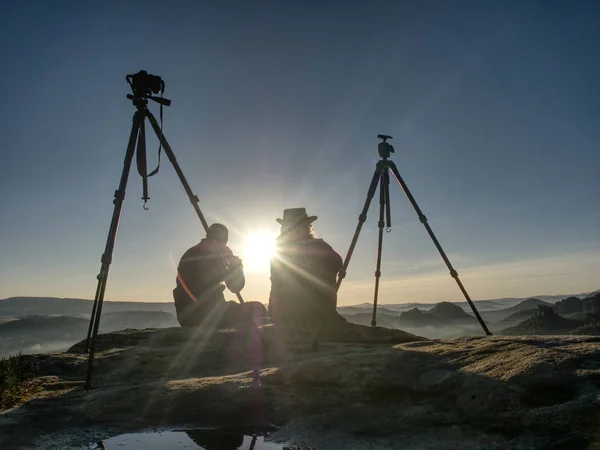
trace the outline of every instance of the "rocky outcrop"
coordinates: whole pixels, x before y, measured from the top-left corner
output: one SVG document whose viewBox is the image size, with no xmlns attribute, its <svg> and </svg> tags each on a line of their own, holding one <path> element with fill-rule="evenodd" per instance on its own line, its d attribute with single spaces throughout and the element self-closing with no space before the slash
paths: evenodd
<svg viewBox="0 0 600 450">
<path fill-rule="evenodd" d="M 508 335 L 545 335 L 568 334 L 573 330 L 585 324 L 585 322 L 563 318 L 554 312 L 553 308 L 549 306 L 540 305 L 537 309 L 532 317 L 513 327 L 502 330 L 501 334 Z"/>
<path fill-rule="evenodd" d="M 584 303 L 583 300 L 577 297 L 571 296 L 559 301 L 555 303 L 554 308 L 555 312 L 561 315 L 579 313 L 583 312 L 583 307 Z"/>
<path fill-rule="evenodd" d="M 515 325 L 536 315 L 537 308 L 533 309 L 529 309 L 518 311 L 512 314 L 508 317 L 502 320 L 501 323 L 508 327 L 511 323 Z"/>
<path fill-rule="evenodd" d="M 492 323 L 499 323 L 511 316 L 521 311 L 534 310 L 539 306 L 553 306 L 552 304 L 536 298 L 529 298 L 508 308 L 490 311 L 480 311 L 481 315 L 485 321 Z"/>
<path fill-rule="evenodd" d="M 413 309 L 403 312 L 398 320 L 400 326 L 415 328 L 421 327 L 434 326 L 444 326 L 444 320 L 434 315 L 430 314 L 426 311 L 419 310 L 418 308 L 413 308 Z"/>
<path fill-rule="evenodd" d="M 319 351 L 311 351 L 311 333 L 283 333 L 270 325 L 260 331 L 269 344 L 265 351 L 250 330 L 214 332 L 180 329 L 122 331 L 99 336 L 94 379 L 95 389 L 88 392 L 82 389 L 86 360 L 79 344 L 64 354 L 34 356 L 40 368 L 39 384 L 45 388 L 28 404 L 0 418 L 0 448 L 74 448 L 122 432 L 135 431 L 147 427 L 202 426 L 253 423 L 270 423 L 282 427 L 272 438 L 327 450 L 346 448 L 379 449 L 532 449 L 593 448 L 600 440 L 600 337 L 487 337 L 427 340 L 396 330 L 347 324 L 325 329 Z M 252 383 L 256 370 L 260 375 L 260 385 Z"/>
</svg>

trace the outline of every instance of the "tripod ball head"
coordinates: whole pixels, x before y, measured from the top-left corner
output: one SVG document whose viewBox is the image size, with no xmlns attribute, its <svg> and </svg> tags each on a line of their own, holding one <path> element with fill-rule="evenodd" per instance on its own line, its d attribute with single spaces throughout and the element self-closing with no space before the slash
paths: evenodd
<svg viewBox="0 0 600 450">
<path fill-rule="evenodd" d="M 394 153 L 395 151 L 392 145 L 388 143 L 387 142 L 388 139 L 392 139 L 392 136 L 384 135 L 379 134 L 381 135 L 376 136 L 383 141 L 378 144 L 378 152 L 380 157 L 383 158 L 389 158 L 391 153 Z"/>
</svg>

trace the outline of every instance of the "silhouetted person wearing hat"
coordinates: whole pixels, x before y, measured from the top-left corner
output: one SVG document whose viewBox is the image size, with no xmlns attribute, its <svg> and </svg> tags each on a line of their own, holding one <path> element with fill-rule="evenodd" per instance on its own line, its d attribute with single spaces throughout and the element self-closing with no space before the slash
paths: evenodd
<svg viewBox="0 0 600 450">
<path fill-rule="evenodd" d="M 224 225 L 216 223 L 209 227 L 206 237 L 198 244 L 186 251 L 179 262 L 176 281 L 177 285 L 173 292 L 178 322 L 184 327 L 194 327 L 202 325 L 209 325 L 217 328 L 235 325 L 252 317 L 263 317 L 268 314 L 263 304 L 257 302 L 247 302 L 242 305 L 232 301 L 225 302 L 224 291 L 226 287 L 233 293 L 239 293 L 245 285 L 245 278 L 241 259 L 235 256 L 227 245 L 228 237 L 228 230 Z"/>
<path fill-rule="evenodd" d="M 281 232 L 276 245 L 276 255 L 271 261 L 271 289 L 269 301 L 269 312 L 274 322 L 279 325 L 317 325 L 324 320 L 345 321 L 336 311 L 337 301 L 336 279 L 338 273 L 342 266 L 342 258 L 324 240 L 315 237 L 312 224 L 318 216 L 308 216 L 304 208 L 284 209 L 283 219 L 276 219 L 281 226 Z"/>
</svg>

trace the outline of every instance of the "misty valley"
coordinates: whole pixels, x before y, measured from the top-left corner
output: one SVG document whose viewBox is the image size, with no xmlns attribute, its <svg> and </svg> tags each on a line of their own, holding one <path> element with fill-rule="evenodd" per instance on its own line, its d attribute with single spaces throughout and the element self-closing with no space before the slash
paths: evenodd
<svg viewBox="0 0 600 450">
<path fill-rule="evenodd" d="M 0 301 L 0 357 L 18 354 L 32 354 L 64 351 L 86 338 L 92 301 L 80 299 L 13 297 Z M 566 334 L 595 335 L 600 334 L 600 291 L 590 293 L 571 295 L 538 296 L 534 298 L 511 298 L 476 301 L 477 308 L 492 333 L 500 335 L 547 335 Z M 482 335 L 481 328 L 466 302 L 459 303 L 442 302 L 435 304 L 381 304 L 377 310 L 377 326 L 403 330 L 416 335 L 434 339 Z M 100 328 L 100 333 L 129 329 L 148 329 L 178 327 L 173 303 L 120 302 L 106 301 L 104 307 Z M 350 322 L 370 326 L 372 318 L 372 304 L 364 303 L 359 305 L 338 307 L 338 312 Z"/>
</svg>

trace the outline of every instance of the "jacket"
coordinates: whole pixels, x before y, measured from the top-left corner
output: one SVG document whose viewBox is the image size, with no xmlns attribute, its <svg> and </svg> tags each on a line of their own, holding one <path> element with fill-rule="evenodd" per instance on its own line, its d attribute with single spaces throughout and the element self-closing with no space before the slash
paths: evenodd
<svg viewBox="0 0 600 450">
<path fill-rule="evenodd" d="M 342 266 L 342 258 L 333 248 L 322 239 L 310 238 L 301 241 L 283 242 L 278 244 L 276 257 L 271 260 L 271 289 L 269 301 L 269 311 L 274 320 L 304 316 L 317 316 L 335 313 L 337 304 L 337 292 L 336 287 L 337 275 Z"/>
<path fill-rule="evenodd" d="M 197 302 L 207 298 L 223 297 L 222 293 L 224 289 L 223 282 L 234 293 L 240 292 L 245 284 L 245 278 L 242 266 L 233 264 L 228 269 L 228 265 L 232 261 L 233 253 L 229 247 L 203 238 L 199 244 L 187 250 L 182 257 L 178 265 L 176 282 L 178 288 L 186 291 L 188 295 L 194 296 Z"/>
</svg>

